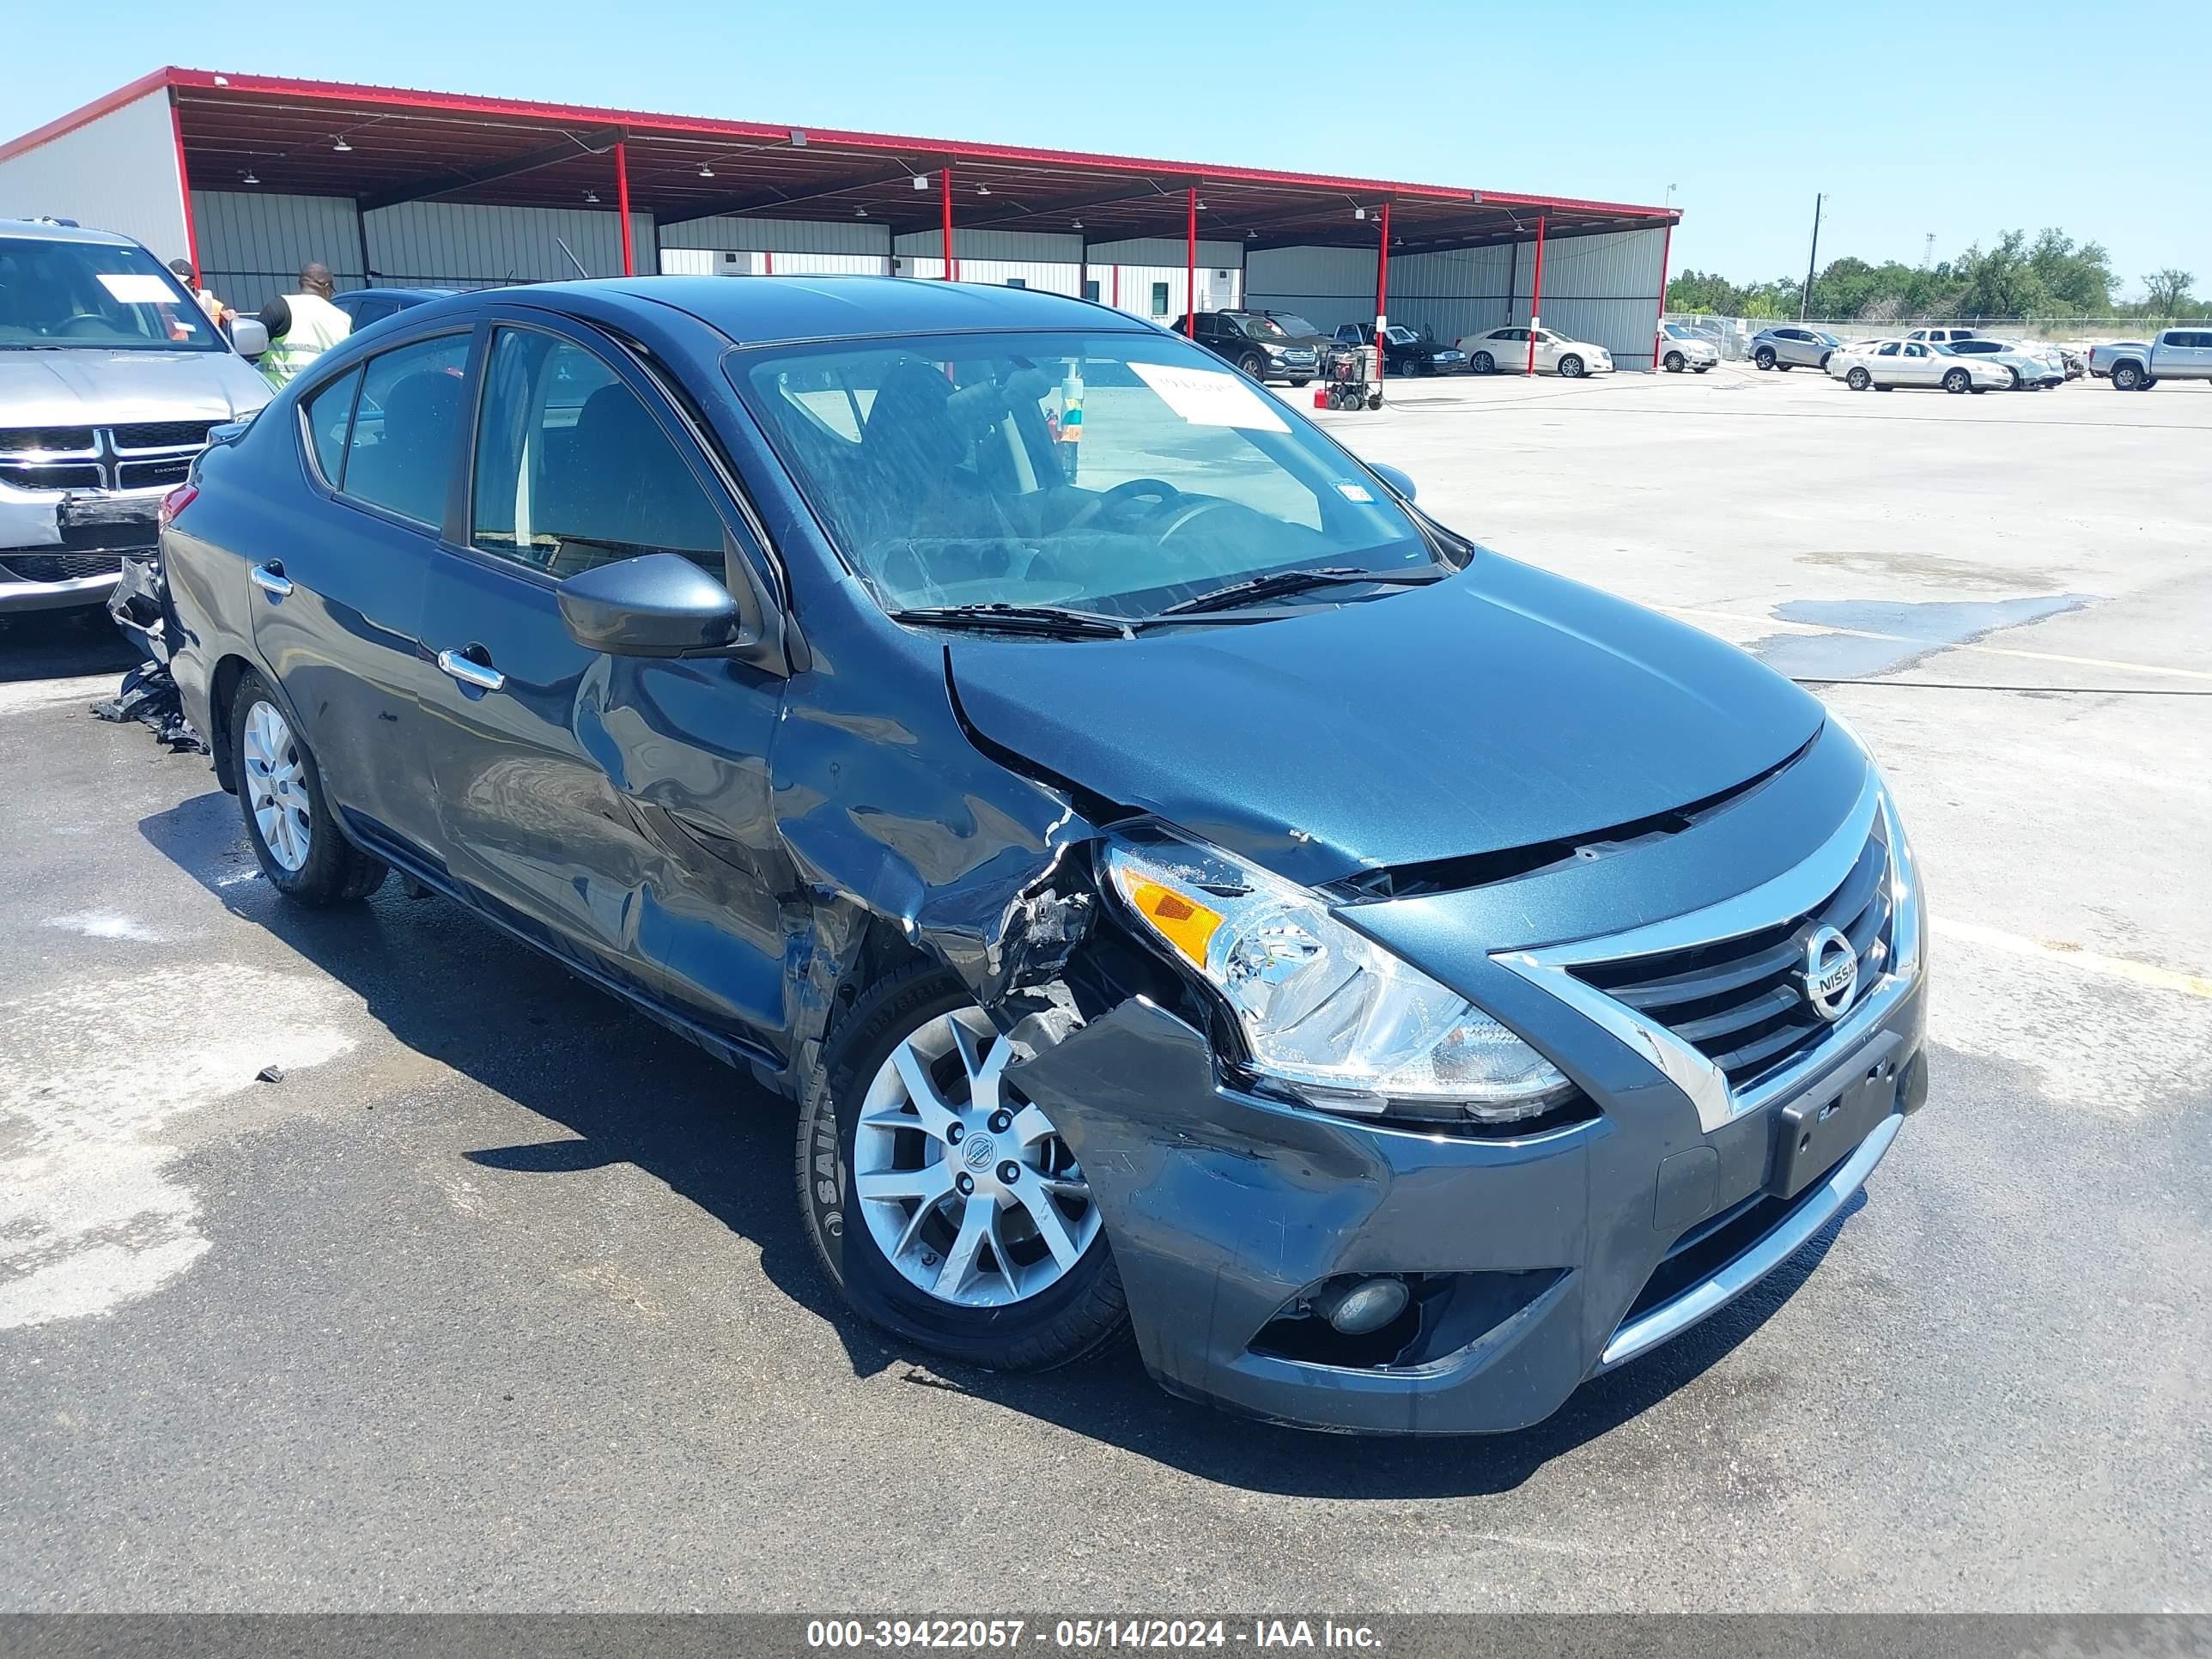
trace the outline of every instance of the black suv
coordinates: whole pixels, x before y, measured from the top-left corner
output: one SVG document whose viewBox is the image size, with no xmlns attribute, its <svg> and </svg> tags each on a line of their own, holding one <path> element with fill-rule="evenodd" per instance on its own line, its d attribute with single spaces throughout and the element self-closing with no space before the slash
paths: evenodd
<svg viewBox="0 0 2212 1659">
<path fill-rule="evenodd" d="M 1231 362 L 1255 380 L 1287 380 L 1292 386 L 1304 386 L 1321 372 L 1322 362 L 1319 337 L 1301 338 L 1267 313 L 1226 310 L 1186 316 L 1176 325 L 1175 332 L 1189 334 L 1198 344 Z"/>
</svg>

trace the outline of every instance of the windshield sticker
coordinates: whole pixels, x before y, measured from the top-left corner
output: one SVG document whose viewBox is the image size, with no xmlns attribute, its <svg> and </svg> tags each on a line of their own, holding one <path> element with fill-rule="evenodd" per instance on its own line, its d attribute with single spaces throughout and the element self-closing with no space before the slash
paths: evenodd
<svg viewBox="0 0 2212 1659">
<path fill-rule="evenodd" d="M 176 295 L 161 277 L 144 273 L 98 273 L 98 280 L 117 302 L 127 304 L 164 304 L 175 302 Z"/>
<path fill-rule="evenodd" d="M 1190 424 L 1287 433 L 1287 424 L 1248 384 L 1228 373 L 1133 361 L 1128 365 L 1176 414 Z"/>
<path fill-rule="evenodd" d="M 1360 504 L 1372 504 L 1376 499 L 1364 486 L 1353 483 L 1339 483 L 1335 486 L 1338 492 L 1346 500 Z"/>
</svg>

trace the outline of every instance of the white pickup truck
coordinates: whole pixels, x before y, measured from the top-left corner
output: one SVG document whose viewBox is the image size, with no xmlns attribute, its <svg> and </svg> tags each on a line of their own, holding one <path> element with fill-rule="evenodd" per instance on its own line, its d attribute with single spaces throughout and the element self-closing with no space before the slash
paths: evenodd
<svg viewBox="0 0 2212 1659">
<path fill-rule="evenodd" d="M 2095 346 L 2090 353 L 2090 370 L 2095 376 L 2108 377 L 2116 391 L 2147 390 L 2164 379 L 2212 380 L 2212 327 L 2165 329 L 2151 343 L 2126 342 Z"/>
</svg>

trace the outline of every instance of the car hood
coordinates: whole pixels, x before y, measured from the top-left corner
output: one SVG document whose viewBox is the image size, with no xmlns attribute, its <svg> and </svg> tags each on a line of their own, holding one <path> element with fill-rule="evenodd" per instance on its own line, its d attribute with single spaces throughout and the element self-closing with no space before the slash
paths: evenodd
<svg viewBox="0 0 2212 1659">
<path fill-rule="evenodd" d="M 164 421 L 229 422 L 258 410 L 273 395 L 267 383 L 246 362 L 231 352 L 108 351 L 92 348 L 60 350 L 0 350 L 0 424 L 13 426 L 79 426 Z"/>
<path fill-rule="evenodd" d="M 1610 829 L 1720 793 L 1780 763 L 1812 738 L 1824 718 L 1820 702 L 1729 645 L 1618 599 L 1486 553 L 1447 582 L 1243 626 L 1197 627 L 1121 642 L 961 639 L 949 651 L 950 678 L 971 728 L 989 744 L 1118 805 L 1151 812 L 1295 880 L 1328 882 L 1360 870 L 1503 850 Z"/>
</svg>

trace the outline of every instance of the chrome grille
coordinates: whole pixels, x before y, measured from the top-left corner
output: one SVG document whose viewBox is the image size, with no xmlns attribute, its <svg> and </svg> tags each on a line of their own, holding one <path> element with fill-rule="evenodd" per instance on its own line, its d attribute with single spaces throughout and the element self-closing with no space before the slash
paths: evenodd
<svg viewBox="0 0 2212 1659">
<path fill-rule="evenodd" d="M 124 556 L 119 552 L 38 554 L 0 553 L 0 569 L 25 582 L 50 583 L 118 574 Z"/>
<path fill-rule="evenodd" d="M 130 423 L 112 428 L 0 428 L 0 480 L 20 489 L 57 490 L 129 490 L 165 488 L 185 481 L 192 459 L 205 447 L 211 423 L 203 421 Z"/>
<path fill-rule="evenodd" d="M 1834 927 L 1845 935 L 1856 958 L 1861 995 L 1883 975 L 1889 957 L 1891 908 L 1887 880 L 1888 852 L 1878 823 L 1843 882 L 1814 908 L 1775 925 L 1716 942 L 1663 953 L 1572 965 L 1574 977 L 1674 1032 L 1720 1068 L 1732 1089 L 1740 1091 L 1785 1066 L 1818 1043 L 1833 1026 L 1814 1012 L 1797 979 L 1808 937 L 1821 927 Z"/>
</svg>

